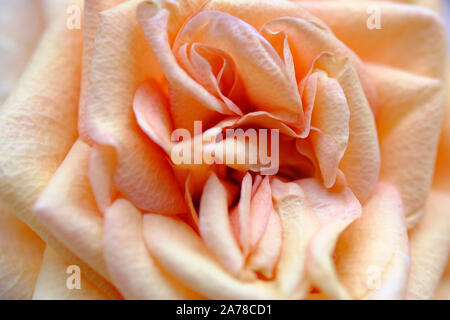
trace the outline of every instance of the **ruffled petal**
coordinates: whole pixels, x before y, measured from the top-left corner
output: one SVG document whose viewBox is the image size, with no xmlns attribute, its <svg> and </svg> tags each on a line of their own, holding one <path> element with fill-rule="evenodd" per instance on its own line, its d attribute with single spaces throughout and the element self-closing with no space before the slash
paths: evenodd
<svg viewBox="0 0 450 320">
<path fill-rule="evenodd" d="M 91 139 L 100 145 L 114 147 L 117 159 L 117 165 L 113 172 L 113 181 L 117 189 L 138 207 L 149 211 L 168 214 L 181 213 L 185 211 L 184 201 L 181 192 L 163 152 L 140 131 L 135 119 L 132 107 L 133 98 L 140 83 L 153 75 L 151 58 L 147 60 L 150 49 L 145 40 L 136 20 L 136 7 L 139 1 L 128 1 L 101 13 L 99 25 L 95 43 L 95 52 L 91 63 L 90 78 L 87 94 L 86 119 L 86 128 Z"/>
</svg>

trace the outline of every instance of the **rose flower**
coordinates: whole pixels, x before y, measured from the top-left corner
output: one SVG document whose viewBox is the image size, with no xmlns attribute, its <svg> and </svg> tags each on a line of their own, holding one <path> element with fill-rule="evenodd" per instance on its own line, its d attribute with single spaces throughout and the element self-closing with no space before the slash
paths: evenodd
<svg viewBox="0 0 450 320">
<path fill-rule="evenodd" d="M 402 299 L 432 298 L 447 263 L 450 239 L 447 124 L 444 129 L 435 173 L 435 165 L 444 111 L 443 80 L 446 46 L 442 22 L 436 14 L 422 7 L 383 2 L 232 0 L 88 0 L 70 1 L 58 9 L 48 1 L 37 25 L 45 31 L 23 73 L 22 69 L 37 36 L 32 37 L 22 56 L 8 55 L 6 61 L 21 60 L 10 70 L 5 92 L 18 74 L 22 75 L 0 110 L 0 253 L 0 298 L 132 299 Z M 66 289 L 67 267 L 75 265 L 81 269 L 82 290 Z M 78 29 L 76 21 L 78 11 L 82 20 Z"/>
</svg>

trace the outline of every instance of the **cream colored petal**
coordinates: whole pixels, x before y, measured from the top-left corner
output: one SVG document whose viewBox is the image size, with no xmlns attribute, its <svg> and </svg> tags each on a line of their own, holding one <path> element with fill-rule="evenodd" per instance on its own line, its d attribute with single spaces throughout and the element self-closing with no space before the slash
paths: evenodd
<svg viewBox="0 0 450 320">
<path fill-rule="evenodd" d="M 33 293 L 34 287 L 39 273 L 43 252 L 44 252 L 45 244 L 41 239 L 14 215 L 8 211 L 5 207 L 0 206 L 0 300 L 13 299 L 30 299 Z"/>
<path fill-rule="evenodd" d="M 336 268 L 341 282 L 345 287 L 352 298 L 357 299 L 405 299 L 409 270 L 409 257 L 408 238 L 401 198 L 395 187 L 386 183 L 380 182 L 375 188 L 373 193 L 363 208 L 362 216 L 351 224 L 341 235 L 336 247 Z"/>
<path fill-rule="evenodd" d="M 41 1 L 31 0 L 5 0 L 0 3 L 0 69 L 2 73 L 0 79 L 0 105 L 3 103 L 14 88 L 23 71 L 37 44 L 45 27 L 45 19 L 42 8 Z"/>
<path fill-rule="evenodd" d="M 215 255 L 221 262 L 224 267 L 237 276 L 241 273 L 244 265 L 244 258 L 232 231 L 228 211 L 227 196 L 227 192 L 225 188 L 214 173 L 213 173 L 205 184 L 200 202 L 199 231 L 202 238 L 206 245 Z"/>
<path fill-rule="evenodd" d="M 283 232 L 281 224 L 281 220 L 279 215 L 272 207 L 268 222 L 261 239 L 250 256 L 247 264 L 248 268 L 254 271 L 259 272 L 269 279 L 273 277 L 276 266 L 279 259 L 283 240 Z"/>
<path fill-rule="evenodd" d="M 95 42 L 95 52 L 92 60 L 86 104 L 86 128 L 90 138 L 100 145 L 114 147 L 118 163 L 113 173 L 113 181 L 117 189 L 138 207 L 149 211 L 170 214 L 185 212 L 183 197 L 163 152 L 140 131 L 133 112 L 132 106 L 135 93 L 141 83 L 153 75 L 151 58 L 147 60 L 150 50 L 138 25 L 136 17 L 136 8 L 139 2 L 134 0 L 125 2 L 101 13 L 100 20 Z"/>
<path fill-rule="evenodd" d="M 368 2 L 342 1 L 299 1 L 299 4 L 305 7 L 313 14 L 322 20 L 333 30 L 334 34 L 359 56 L 362 60 L 390 66 L 420 75 L 431 77 L 440 77 L 443 73 L 443 60 L 445 56 L 445 34 L 442 22 L 438 15 L 432 11 L 418 6 L 411 6 L 384 1 L 374 2 L 372 8 L 378 9 L 368 13 Z M 380 13 L 380 29 L 368 28 L 367 23 L 372 14 Z"/>
<path fill-rule="evenodd" d="M 450 196 L 446 193 L 432 190 L 427 201 L 426 212 L 420 223 L 415 228 L 411 229 L 409 234 L 410 240 L 411 264 L 411 270 L 408 285 L 407 299 L 432 299 L 448 260 L 450 249 Z"/>
<path fill-rule="evenodd" d="M 48 230 L 37 218 L 31 208 L 70 149 L 77 137 L 76 119 L 80 77 L 81 51 L 81 30 L 70 30 L 66 28 L 65 19 L 56 21 L 45 33 L 27 69 L 24 73 L 16 89 L 2 108 L 0 116 L 0 201 L 25 222 L 45 241 L 53 246 L 67 258 L 76 259 Z M 91 270 L 85 274 L 96 281 L 113 293 L 112 288 L 104 280 Z M 78 259 L 79 263 L 85 271 L 89 269 Z"/>
<path fill-rule="evenodd" d="M 381 154 L 381 179 L 395 185 L 400 192 L 403 200 L 408 227 L 410 228 L 417 224 L 424 212 L 425 202 L 431 186 L 444 107 L 442 85 L 440 80 L 416 75 L 396 69 L 375 65 L 369 65 L 368 69 L 373 79 L 379 93 L 379 112 L 377 120 Z"/>
<path fill-rule="evenodd" d="M 112 204 L 106 212 L 105 219 L 105 231 L 103 244 L 105 248 L 105 259 L 113 281 L 126 299 L 182 299 L 195 298 L 194 294 L 172 278 L 158 266 L 150 255 L 144 243 L 143 230 L 143 222 L 142 213 L 137 210 L 131 203 L 123 199 L 119 199 Z"/>
<path fill-rule="evenodd" d="M 238 280 L 226 271 L 223 268 L 204 244 L 198 235 L 186 224 L 178 220 L 165 216 L 149 214 L 144 217 L 144 236 L 148 247 L 151 253 L 163 267 L 187 286 L 206 297 L 212 299 L 274 299 L 278 297 L 277 293 L 271 285 L 259 280 L 244 282 Z"/>
<path fill-rule="evenodd" d="M 86 124 L 86 94 L 88 87 L 92 60 L 95 52 L 95 46 L 94 44 L 100 21 L 100 13 L 103 11 L 111 8 L 118 4 L 123 2 L 125 0 L 84 0 L 83 24 L 83 53 L 82 60 L 83 58 L 79 106 L 78 125 L 79 134 L 81 138 L 86 141 L 91 142 L 91 139 L 87 133 Z M 61 2 L 61 0 L 45 0 L 48 2 Z"/>
<path fill-rule="evenodd" d="M 33 300 L 108 300 L 113 299 L 86 278 L 83 273 L 83 270 L 79 273 L 80 277 L 80 290 L 73 286 L 76 282 L 71 280 L 78 275 L 76 267 L 77 267 L 76 262 L 71 263 L 60 256 L 51 248 L 48 245 L 45 250 L 40 272 L 33 295 Z"/>
<path fill-rule="evenodd" d="M 356 219 L 360 217 L 361 213 L 361 205 L 349 188 L 338 191 L 330 191 L 323 187 L 317 179 L 304 179 L 296 181 L 302 188 L 313 211 L 320 225 L 312 237 L 309 243 L 307 257 L 305 262 L 307 274 L 309 279 L 315 287 L 332 299 L 349 299 L 350 297 L 343 285 L 339 282 L 332 257 L 339 235 Z"/>
<path fill-rule="evenodd" d="M 108 277 L 103 256 L 103 218 L 97 207 L 88 178 L 88 163 L 91 147 L 78 139 L 65 159 L 51 179 L 49 183 L 41 194 L 34 208 L 38 219 L 51 231 L 53 235 L 71 251 L 86 262 L 104 277 Z"/>
<path fill-rule="evenodd" d="M 441 300 L 450 300 L 450 263 L 447 263 L 447 266 L 435 292 L 434 299 Z"/>
<path fill-rule="evenodd" d="M 275 281 L 279 287 L 282 294 L 285 299 L 302 299 L 306 297 L 309 291 L 310 283 L 306 278 L 305 263 L 308 245 L 309 241 L 319 226 L 319 224 L 307 202 L 306 197 L 300 186 L 295 183 L 284 183 L 277 179 L 271 181 L 272 195 L 274 203 L 274 208 L 280 215 L 283 233 L 283 241 L 279 260 L 277 268 Z"/>
</svg>

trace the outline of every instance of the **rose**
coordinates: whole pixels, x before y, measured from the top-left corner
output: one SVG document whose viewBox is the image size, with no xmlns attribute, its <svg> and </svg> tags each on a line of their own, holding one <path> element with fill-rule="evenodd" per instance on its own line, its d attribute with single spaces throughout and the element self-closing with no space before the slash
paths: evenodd
<svg viewBox="0 0 450 320">
<path fill-rule="evenodd" d="M 431 297 L 440 273 L 426 279 L 422 252 L 436 254 L 431 265 L 442 271 L 446 260 L 448 220 L 434 201 L 421 223 L 407 236 L 404 215 L 412 228 L 422 215 L 431 180 L 441 117 L 441 79 L 444 42 L 440 24 L 434 14 L 418 8 L 381 4 L 384 28 L 370 31 L 366 27 L 366 4 L 227 1 L 201 3 L 173 2 L 150 4 L 137 1 L 86 1 L 83 58 L 79 56 L 81 31 L 65 29 L 65 21 L 56 22 L 47 31 L 16 90 L 3 107 L 0 116 L 1 135 L 0 184 L 1 202 L 30 225 L 45 241 L 73 263 L 95 284 L 87 286 L 86 295 L 99 297 L 97 286 L 109 297 L 117 297 L 117 290 L 102 278 L 109 279 L 125 298 L 306 298 L 312 285 L 328 298 L 405 298 L 409 277 L 408 256 L 411 249 L 411 271 L 409 296 Z M 170 166 L 164 151 L 171 150 L 170 130 L 179 127 L 190 129 L 198 119 L 211 128 L 250 126 L 276 128 L 287 138 L 280 141 L 280 176 L 261 178 L 256 167 Z M 48 271 L 66 263 L 47 247 L 34 298 L 49 297 L 67 291 L 61 279 L 49 275 Z M 214 70 L 217 59 L 228 62 L 221 75 L 230 75 L 236 86 L 210 77 L 208 65 Z M 426 243 L 430 231 L 445 235 Z M 446 196 L 433 193 L 431 199 L 446 201 Z M 80 83 L 79 70 L 82 61 L 83 73 Z M 256 171 L 254 179 L 246 170 Z M 330 257 L 335 250 L 336 262 Z"/>
</svg>

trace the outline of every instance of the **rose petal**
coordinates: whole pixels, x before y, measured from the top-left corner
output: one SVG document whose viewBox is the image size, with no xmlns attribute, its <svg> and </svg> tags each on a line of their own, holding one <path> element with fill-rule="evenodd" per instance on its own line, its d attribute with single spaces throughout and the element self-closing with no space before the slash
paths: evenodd
<svg viewBox="0 0 450 320">
<path fill-rule="evenodd" d="M 235 275 L 239 275 L 243 268 L 244 264 L 244 258 L 233 234 L 230 223 L 228 211 L 227 196 L 227 191 L 213 172 L 205 185 L 200 203 L 199 230 L 201 236 L 207 247 L 211 249 L 221 262 L 223 266 Z"/>
<path fill-rule="evenodd" d="M 273 179 L 271 183 L 272 195 L 274 202 L 274 208 L 279 214 L 281 219 L 283 234 L 283 241 L 275 279 L 284 297 L 288 299 L 298 299 L 305 298 L 309 292 L 310 282 L 306 279 L 305 268 L 305 262 L 307 251 L 307 247 L 310 239 L 318 227 L 318 222 L 315 217 L 314 213 L 308 205 L 305 194 L 300 186 L 295 183 L 284 183 L 277 179 Z"/>
<path fill-rule="evenodd" d="M 45 226 L 37 219 L 31 208 L 46 185 L 70 149 L 77 137 L 76 123 L 81 55 L 81 32 L 77 30 L 68 30 L 65 26 L 65 18 L 54 23 L 45 33 L 28 67 L 14 92 L 3 106 L 0 119 L 0 201 L 25 222 L 46 242 L 59 249 L 63 247 L 57 240 L 52 237 Z"/>
<path fill-rule="evenodd" d="M 183 222 L 165 216 L 150 214 L 144 217 L 144 235 L 148 248 L 162 266 L 185 284 L 206 297 L 212 299 L 273 299 L 278 297 L 277 292 L 268 284 L 263 281 L 257 280 L 250 282 L 241 282 L 224 270 L 222 266 L 218 263 L 196 233 Z M 186 269 L 186 261 L 189 261 L 189 267 Z"/>
<path fill-rule="evenodd" d="M 330 1 L 325 2 L 301 1 L 300 5 L 305 7 L 313 14 L 325 22 L 333 31 L 337 38 L 341 40 L 359 56 L 362 60 L 384 65 L 387 65 L 421 75 L 432 77 L 439 77 L 443 73 L 442 63 L 445 53 L 445 34 L 441 19 L 437 14 L 427 9 L 417 6 L 411 6 L 381 1 L 376 3 L 376 7 L 379 11 L 368 12 L 368 4 L 364 2 Z M 367 28 L 367 21 L 374 14 L 381 13 L 380 29 Z"/>
<path fill-rule="evenodd" d="M 143 222 L 142 215 L 130 202 L 120 199 L 113 203 L 111 207 L 106 211 L 105 220 L 105 234 L 103 243 L 105 248 L 105 259 L 107 263 L 109 272 L 115 284 L 126 299 L 185 299 L 195 297 L 192 292 L 188 290 L 182 285 L 173 279 L 158 266 L 150 255 L 145 245 L 143 235 Z"/>
<path fill-rule="evenodd" d="M 94 45 L 100 21 L 100 13 L 117 5 L 125 1 L 123 0 L 84 0 L 83 29 L 83 56 L 82 73 L 80 95 L 78 121 L 78 127 L 79 133 L 83 140 L 91 142 L 92 140 L 87 133 L 86 124 L 86 95 L 88 87 L 91 67 L 91 63 L 95 50 L 95 45 Z"/>
<path fill-rule="evenodd" d="M 283 239 L 283 233 L 280 216 L 272 207 L 267 224 L 263 234 L 259 242 L 249 258 L 247 266 L 250 269 L 263 274 L 267 278 L 272 278 L 280 255 Z"/>
<path fill-rule="evenodd" d="M 162 151 L 139 131 L 132 108 L 133 97 L 140 83 L 153 75 L 151 61 L 146 61 L 150 50 L 138 26 L 135 15 L 137 5 L 139 1 L 128 1 L 106 11 L 102 12 L 95 43 L 95 51 L 91 65 L 89 86 L 87 91 L 86 122 L 86 128 L 91 139 L 100 145 L 113 147 L 116 153 L 117 161 L 117 166 L 114 171 L 114 183 L 118 190 L 129 199 L 138 207 L 149 211 L 169 214 L 185 212 L 184 201 L 171 169 Z"/>
<path fill-rule="evenodd" d="M 2 70 L 2 75 L 0 81 L 0 106 L 4 102 L 10 93 L 14 88 L 35 48 L 44 29 L 45 22 L 40 2 L 33 0 L 3 0 L 0 5 L 1 14 L 0 19 L 0 70 Z"/>
<path fill-rule="evenodd" d="M 105 262 L 103 256 L 103 219 L 97 207 L 88 178 L 88 161 L 91 148 L 79 139 L 74 145 L 66 158 L 55 173 L 42 193 L 34 207 L 37 217 L 68 249 L 86 262 L 104 277 L 108 278 Z"/>
<path fill-rule="evenodd" d="M 110 296 L 84 277 L 83 270 L 80 270 L 80 289 L 70 289 L 67 285 L 70 280 L 69 276 L 77 276 L 68 268 L 71 266 L 77 266 L 76 262 L 70 263 L 57 254 L 54 250 L 47 246 L 45 250 L 39 275 L 33 295 L 33 300 L 107 300 L 114 299 L 114 297 Z"/>
<path fill-rule="evenodd" d="M 173 8 L 167 8 L 153 2 L 144 1 L 138 8 L 137 15 L 141 26 L 146 38 L 157 58 L 157 60 L 169 84 L 169 92 L 171 104 L 171 115 L 172 113 L 175 128 L 184 128 L 193 132 L 194 120 L 203 120 L 207 125 L 217 121 L 220 117 L 220 113 L 229 113 L 229 111 L 222 102 L 211 94 L 202 86 L 194 80 L 180 67 L 173 54 L 169 40 L 169 21 L 175 17 L 178 11 Z"/>
<path fill-rule="evenodd" d="M 288 72 L 284 63 L 268 41 L 259 34 L 257 30 L 243 21 L 223 12 L 215 11 L 203 11 L 194 16 L 183 26 L 174 43 L 174 51 L 177 52 L 178 47 L 185 43 L 199 43 L 210 46 L 223 51 L 230 55 L 234 62 L 245 87 L 247 95 L 252 104 L 256 106 L 261 110 L 267 111 L 288 121 L 292 122 L 303 116 L 301 102 L 298 92 L 295 76 Z"/>
<path fill-rule="evenodd" d="M 319 72 L 316 95 L 312 114 L 311 125 L 320 130 L 311 132 L 311 138 L 323 176 L 325 186 L 329 188 L 334 185 L 339 163 L 343 156 L 346 150 L 349 137 L 349 123 L 350 113 L 346 98 L 342 89 L 336 80 L 328 77 L 325 72 Z"/>
<path fill-rule="evenodd" d="M 169 103 L 158 87 L 155 81 L 147 81 L 139 87 L 136 93 L 133 104 L 133 109 L 138 123 L 142 130 L 157 144 L 166 151 L 169 155 L 172 143 L 170 139 L 173 128 L 171 117 L 168 108 Z"/>
<path fill-rule="evenodd" d="M 381 156 L 381 178 L 397 186 L 402 195 L 408 227 L 413 227 L 424 213 L 425 202 L 431 185 L 440 131 L 440 126 L 443 116 L 443 99 L 442 84 L 440 80 L 416 75 L 396 69 L 375 65 L 370 65 L 368 69 L 378 89 L 380 106 L 377 124 L 380 142 Z"/>
<path fill-rule="evenodd" d="M 361 205 L 349 188 L 337 192 L 333 192 L 326 189 L 315 179 L 303 179 L 297 181 L 304 191 L 310 206 L 314 212 L 316 219 L 320 225 L 311 239 L 308 249 L 308 255 L 306 259 L 306 268 L 307 274 L 313 285 L 330 298 L 333 299 L 350 299 L 346 290 L 340 282 L 337 276 L 334 263 L 332 256 L 339 236 L 343 230 L 361 215 Z"/>
<path fill-rule="evenodd" d="M 45 244 L 39 237 L 17 218 L 4 207 L 0 205 L 0 299 L 4 300 L 11 299 L 17 299 L 19 300 L 31 298 L 39 271 Z"/>
<path fill-rule="evenodd" d="M 403 299 L 406 293 L 409 270 L 409 256 L 408 239 L 405 220 L 400 196 L 395 188 L 391 185 L 379 182 L 375 188 L 372 195 L 364 206 L 362 216 L 351 224 L 341 235 L 336 247 L 336 268 L 341 282 L 345 287 L 352 298 L 357 299 Z"/>
<path fill-rule="evenodd" d="M 450 203 L 450 196 L 446 193 L 432 190 L 427 201 L 426 212 L 423 218 L 417 226 L 410 231 L 411 270 L 408 285 L 407 299 L 432 299 L 436 289 L 444 270 L 448 260 L 450 249 L 450 211 L 448 210 Z"/>
</svg>

